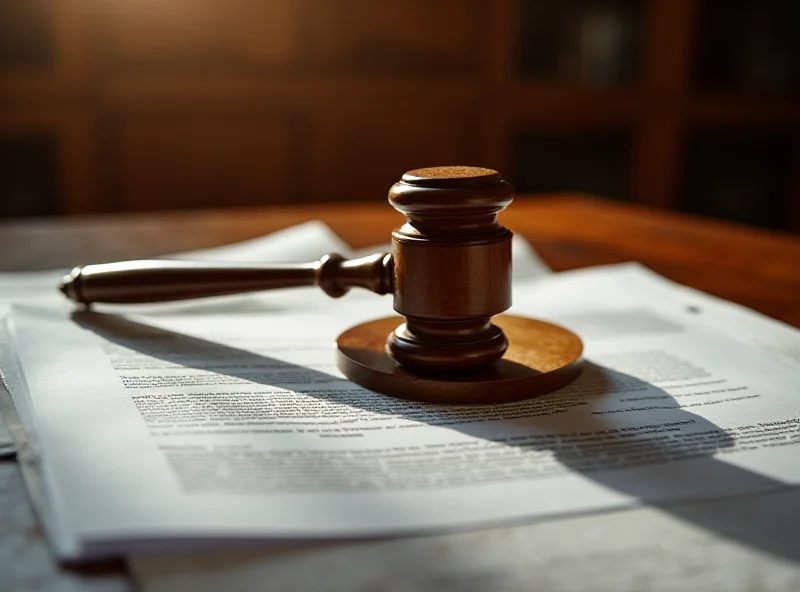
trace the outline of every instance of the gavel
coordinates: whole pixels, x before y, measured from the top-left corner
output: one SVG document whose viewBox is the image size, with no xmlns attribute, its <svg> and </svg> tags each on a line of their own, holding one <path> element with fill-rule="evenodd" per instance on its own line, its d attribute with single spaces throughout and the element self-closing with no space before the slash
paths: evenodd
<svg viewBox="0 0 800 592">
<path fill-rule="evenodd" d="M 497 171 L 480 167 L 450 166 L 409 170 L 389 191 L 389 203 L 406 217 L 406 223 L 392 232 L 392 252 L 348 260 L 333 252 L 312 263 L 285 265 L 245 265 L 156 260 L 131 261 L 76 267 L 61 280 L 60 289 L 69 299 L 82 304 L 103 303 L 123 304 L 161 302 L 311 285 L 317 285 L 330 297 L 339 298 L 355 287 L 393 296 L 393 307 L 404 319 L 396 317 L 365 323 L 343 333 L 338 340 L 338 366 L 347 377 L 373 390 L 400 397 L 439 402 L 498 402 L 525 398 L 562 387 L 578 375 L 582 364 L 580 339 L 566 329 L 542 321 L 506 315 L 494 318 L 511 306 L 511 232 L 498 223 L 498 214 L 513 201 L 514 189 Z"/>
</svg>

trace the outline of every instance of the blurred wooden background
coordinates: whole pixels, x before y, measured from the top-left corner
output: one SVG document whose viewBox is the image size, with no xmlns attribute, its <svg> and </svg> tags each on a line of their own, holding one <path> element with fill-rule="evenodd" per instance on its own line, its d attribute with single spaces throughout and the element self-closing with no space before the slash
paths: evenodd
<svg viewBox="0 0 800 592">
<path fill-rule="evenodd" d="M 438 164 L 475 164 L 497 168 L 523 192 L 580 191 L 795 231 L 800 228 L 800 2 L 785 0 L 256 0 L 0 0 L 0 216 L 107 212 L 353 200 L 384 200 L 389 186 L 407 169 Z"/>
</svg>

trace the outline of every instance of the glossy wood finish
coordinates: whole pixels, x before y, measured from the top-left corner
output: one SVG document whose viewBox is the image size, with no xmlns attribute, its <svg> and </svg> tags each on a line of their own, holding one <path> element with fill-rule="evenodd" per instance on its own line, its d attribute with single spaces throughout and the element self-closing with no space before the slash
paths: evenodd
<svg viewBox="0 0 800 592">
<path fill-rule="evenodd" d="M 348 330 L 338 338 L 337 366 L 348 378 L 369 389 L 400 398 L 418 401 L 449 404 L 493 404 L 520 400 L 539 396 L 564 387 L 578 377 L 583 367 L 582 341 L 570 331 L 542 321 L 509 315 L 499 315 L 493 320 L 508 338 L 509 347 L 502 359 L 487 367 L 469 372 L 440 373 L 433 376 L 408 372 L 387 354 L 384 335 L 395 330 L 402 321 L 401 317 L 391 317 L 365 323 Z"/>
<path fill-rule="evenodd" d="M 392 269 L 391 254 L 379 253 L 358 259 L 349 260 L 333 252 L 314 262 L 284 265 L 274 264 L 248 265 L 229 263 L 205 263 L 194 261 L 139 260 L 77 266 L 61 280 L 59 288 L 66 297 L 77 303 L 89 305 L 95 303 L 125 304 L 163 302 L 285 288 L 317 285 L 328 295 L 335 298 L 341 297 L 354 287 L 359 287 L 381 294 L 392 293 Z"/>
<path fill-rule="evenodd" d="M 395 310 L 406 320 L 386 335 L 385 351 L 409 372 L 426 373 L 432 378 L 434 373 L 469 372 L 495 364 L 510 346 L 501 328 L 492 323 L 492 317 L 511 307 L 511 232 L 498 223 L 498 213 L 511 203 L 515 191 L 495 170 L 478 167 L 451 166 L 416 169 L 408 172 L 389 190 L 389 203 L 406 216 L 406 223 L 392 232 L 392 254 L 382 253 L 351 261 L 332 253 L 313 263 L 289 265 L 251 265 L 155 260 L 127 261 L 76 267 L 62 279 L 59 289 L 70 299 L 81 304 L 106 303 L 119 304 L 160 302 L 318 284 L 329 296 L 340 297 L 353 287 L 363 287 L 379 294 L 393 293 Z M 345 364 L 345 375 L 359 383 L 360 372 L 350 375 L 355 366 Z M 497 391 L 506 382 L 500 377 L 493 379 L 492 391 Z M 397 392 L 403 392 L 402 381 L 393 373 Z M 459 386 L 453 386 L 449 396 L 457 399 Z M 524 397 L 523 392 L 507 392 L 506 397 Z M 460 380 L 462 390 L 472 381 Z"/>
<path fill-rule="evenodd" d="M 638 261 L 670 279 L 744 305 L 795 326 L 800 326 L 800 240 L 789 234 L 766 231 L 632 205 L 613 203 L 584 196 L 517 196 L 512 208 L 499 215 L 503 225 L 527 238 L 556 272 L 591 265 Z M 68 219 L 34 219 L 0 222 L 0 267 L 5 270 L 69 268 L 77 262 L 100 262 L 147 257 L 172 252 L 214 246 L 251 238 L 311 219 L 321 219 L 355 248 L 385 243 L 392 229 L 402 224 L 402 217 L 384 203 L 277 207 L 260 209 L 73 217 Z"/>
<path fill-rule="evenodd" d="M 407 319 L 391 333 L 386 344 L 392 356 L 404 366 L 422 372 L 464 370 L 489 365 L 500 359 L 508 346 L 507 338 L 491 321 L 492 317 L 508 309 L 511 304 L 511 233 L 497 222 L 497 215 L 513 200 L 513 189 L 496 171 L 484 168 L 451 166 L 420 169 L 409 171 L 389 191 L 389 203 L 406 216 L 406 223 L 392 232 L 392 251 L 394 262 L 394 309 Z"/>
</svg>

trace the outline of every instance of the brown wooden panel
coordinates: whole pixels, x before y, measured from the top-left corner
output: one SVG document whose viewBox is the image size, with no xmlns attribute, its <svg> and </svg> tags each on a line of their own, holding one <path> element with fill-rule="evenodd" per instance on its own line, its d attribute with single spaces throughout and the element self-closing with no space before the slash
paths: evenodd
<svg viewBox="0 0 800 592">
<path fill-rule="evenodd" d="M 312 147 L 312 182 L 310 199 L 315 201 L 386 200 L 389 188 L 408 170 L 428 166 L 467 164 L 475 164 L 480 153 L 474 121 L 465 114 L 454 113 L 436 109 L 408 111 L 396 109 L 379 112 L 327 114 L 315 123 Z"/>
<path fill-rule="evenodd" d="M 0 135 L 32 134 L 52 138 L 55 148 L 55 165 L 57 170 L 53 172 L 56 182 L 55 213 L 71 214 L 91 212 L 94 208 L 94 163 L 92 157 L 94 133 L 91 117 L 82 109 L 70 109 L 64 106 L 54 107 L 40 107 L 32 105 L 25 108 L 17 108 L 8 111 L 0 110 Z"/>
<path fill-rule="evenodd" d="M 510 103 L 515 123 L 522 125 L 546 126 L 568 128 L 578 125 L 597 126 L 606 126 L 610 124 L 630 122 L 640 116 L 644 102 L 639 92 L 624 89 L 612 88 L 592 89 L 560 84 L 524 83 L 514 88 Z"/>
<path fill-rule="evenodd" d="M 642 82 L 649 90 L 675 97 L 682 95 L 687 91 L 690 79 L 690 69 L 695 40 L 696 11 L 700 3 L 695 0 L 649 0 L 646 4 L 646 18 L 645 25 L 647 33 L 644 37 L 644 64 Z"/>
<path fill-rule="evenodd" d="M 4 109 L 16 102 L 24 107 L 33 99 L 69 101 L 79 96 L 84 92 L 92 60 L 90 45 L 91 11 L 87 10 L 86 3 L 96 0 L 1 0 L 0 6 L 0 102 Z"/>
<path fill-rule="evenodd" d="M 113 65 L 144 66 L 154 69 L 173 68 L 209 69 L 217 66 L 253 68 L 280 65 L 291 61 L 297 49 L 296 4 L 293 0 L 172 0 L 166 1 L 144 0 L 99 0 L 103 17 L 101 25 L 101 49 Z"/>
<path fill-rule="evenodd" d="M 398 71 L 417 70 L 469 69 L 478 66 L 480 44 L 485 40 L 481 32 L 482 3 L 471 0 L 314 0 L 310 4 L 307 19 L 306 51 L 312 64 L 318 66 L 362 70 Z"/>
<path fill-rule="evenodd" d="M 50 71 L 54 68 L 53 31 L 53 0 L 4 0 L 0 5 L 0 73 L 5 74 L 16 71 Z"/>
<path fill-rule="evenodd" d="M 110 209 L 137 210 L 257 205 L 291 202 L 295 139 L 292 119 L 275 116 L 237 116 L 201 113 L 156 117 L 132 116 L 120 120 L 109 129 L 106 146 L 111 153 L 108 171 L 110 175 L 108 203 Z"/>
<path fill-rule="evenodd" d="M 509 171 L 511 143 L 509 139 L 511 135 L 513 115 L 508 108 L 515 82 L 517 51 L 517 39 L 518 21 L 521 7 L 519 0 L 493 0 L 491 9 L 487 12 L 484 23 L 485 31 L 485 42 L 478 44 L 483 54 L 483 83 L 481 87 L 483 94 L 481 102 L 483 110 L 481 144 L 483 148 L 482 161 L 485 166 L 499 170 Z"/>
<path fill-rule="evenodd" d="M 786 228 L 794 232 L 800 234 L 800 147 L 796 147 L 794 151 L 793 158 L 791 188 L 791 192 L 787 206 L 787 221 Z"/>
<path fill-rule="evenodd" d="M 631 192 L 634 201 L 659 207 L 672 208 L 681 206 L 681 197 L 678 191 L 680 183 L 680 163 L 683 146 L 683 128 L 679 119 L 669 115 L 659 117 L 652 117 L 640 124 L 637 130 L 633 169 L 632 188 Z"/>
</svg>

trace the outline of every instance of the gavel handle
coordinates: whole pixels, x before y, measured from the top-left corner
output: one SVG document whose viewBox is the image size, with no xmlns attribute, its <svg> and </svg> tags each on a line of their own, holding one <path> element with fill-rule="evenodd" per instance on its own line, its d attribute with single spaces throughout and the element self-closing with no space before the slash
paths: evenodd
<svg viewBox="0 0 800 592">
<path fill-rule="evenodd" d="M 308 263 L 279 265 L 251 265 L 158 260 L 145 260 L 89 265 L 75 268 L 62 279 L 59 288 L 69 299 L 82 304 L 101 303 L 127 304 L 162 302 L 302 286 L 317 285 L 331 297 L 341 297 L 353 287 L 361 287 L 379 294 L 391 293 L 393 289 L 393 266 L 391 253 L 380 253 L 349 261 L 336 253 L 323 256 L 320 260 Z"/>
</svg>

